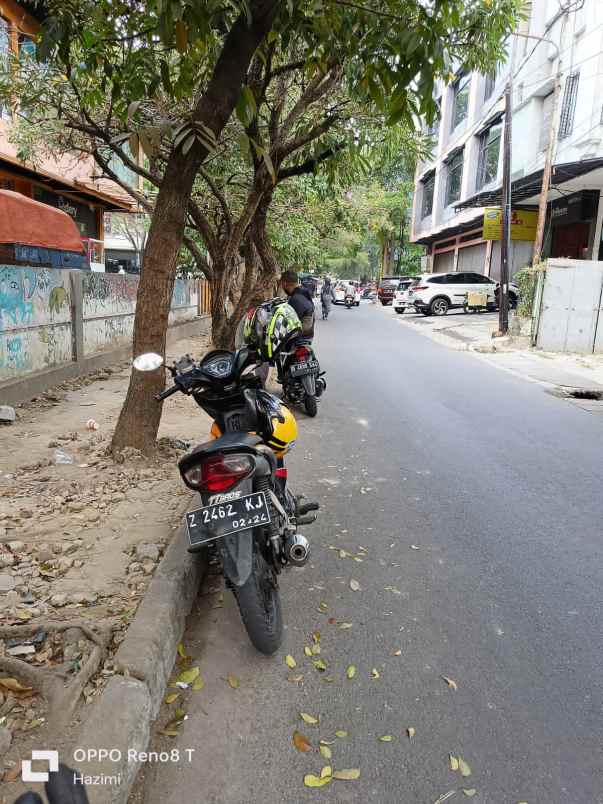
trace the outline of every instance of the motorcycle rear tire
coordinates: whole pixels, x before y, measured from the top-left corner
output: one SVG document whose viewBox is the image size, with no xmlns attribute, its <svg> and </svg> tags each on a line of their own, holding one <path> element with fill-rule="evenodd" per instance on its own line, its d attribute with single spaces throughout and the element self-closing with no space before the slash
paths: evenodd
<svg viewBox="0 0 603 804">
<path fill-rule="evenodd" d="M 304 399 L 304 406 L 306 413 L 309 417 L 314 417 L 317 415 L 318 409 L 316 396 L 306 395 Z"/>
<path fill-rule="evenodd" d="M 255 549 L 251 574 L 243 586 L 234 588 L 234 592 L 244 626 L 251 642 L 260 653 L 270 656 L 276 652 L 281 645 L 283 637 L 283 627 L 282 610 L 279 591 L 274 582 L 273 572 L 261 554 Z"/>
</svg>

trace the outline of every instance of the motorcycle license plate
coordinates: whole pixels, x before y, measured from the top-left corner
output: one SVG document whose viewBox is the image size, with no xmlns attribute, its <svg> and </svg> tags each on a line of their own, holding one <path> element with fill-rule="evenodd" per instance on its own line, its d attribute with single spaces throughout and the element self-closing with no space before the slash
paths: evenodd
<svg viewBox="0 0 603 804">
<path fill-rule="evenodd" d="M 186 520 L 190 544 L 196 546 L 213 541 L 224 536 L 250 528 L 268 524 L 271 520 L 269 510 L 264 492 L 256 492 L 231 501 L 207 506 L 187 513 Z"/>
<path fill-rule="evenodd" d="M 297 363 L 293 363 L 290 368 L 291 376 L 296 377 L 302 376 L 319 371 L 319 363 L 317 359 L 308 361 Z"/>
</svg>

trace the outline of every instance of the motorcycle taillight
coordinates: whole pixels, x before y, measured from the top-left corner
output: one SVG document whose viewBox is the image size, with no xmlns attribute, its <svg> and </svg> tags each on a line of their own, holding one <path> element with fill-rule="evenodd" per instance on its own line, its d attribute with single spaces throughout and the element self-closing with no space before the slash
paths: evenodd
<svg viewBox="0 0 603 804">
<path fill-rule="evenodd" d="M 227 491 L 251 473 L 254 464 L 252 458 L 247 455 L 227 455 L 217 454 L 192 467 L 184 473 L 184 479 L 188 486 L 202 493 L 215 493 Z"/>
<path fill-rule="evenodd" d="M 305 360 L 309 358 L 310 352 L 307 348 L 303 346 L 298 346 L 295 351 L 296 358 L 300 360 Z"/>
</svg>

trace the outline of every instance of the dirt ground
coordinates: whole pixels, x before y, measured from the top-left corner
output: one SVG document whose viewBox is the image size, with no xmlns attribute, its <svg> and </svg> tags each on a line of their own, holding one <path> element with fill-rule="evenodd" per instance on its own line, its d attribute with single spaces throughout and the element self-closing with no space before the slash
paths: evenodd
<svg viewBox="0 0 603 804">
<path fill-rule="evenodd" d="M 66 689 L 68 709 L 79 699 L 89 703 L 101 690 L 105 679 L 112 674 L 112 653 L 120 642 L 172 534 L 179 527 L 183 510 L 190 494 L 179 478 L 176 462 L 189 441 L 202 441 L 212 422 L 192 400 L 178 394 L 164 403 L 157 458 L 150 460 L 131 450 L 120 463 L 105 455 L 126 392 L 130 371 L 129 364 L 120 364 L 69 382 L 17 408 L 17 422 L 0 428 L 0 668 L 0 776 L 6 782 L 15 778 L 31 744 L 45 742 L 49 711 L 38 682 L 49 683 L 62 698 Z M 206 336 L 177 342 L 169 351 L 168 360 L 187 352 L 199 357 L 210 347 Z M 3 785 L 0 802 L 11 801 L 11 785 Z"/>
</svg>

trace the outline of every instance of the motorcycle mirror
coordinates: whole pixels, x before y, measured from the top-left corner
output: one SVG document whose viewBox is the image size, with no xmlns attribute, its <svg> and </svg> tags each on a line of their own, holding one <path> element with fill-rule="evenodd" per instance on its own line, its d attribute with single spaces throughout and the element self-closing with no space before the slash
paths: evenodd
<svg viewBox="0 0 603 804">
<path fill-rule="evenodd" d="M 147 372 L 153 371 L 161 367 L 164 363 L 163 357 L 155 353 L 145 353 L 140 355 L 134 359 L 133 364 L 134 368 L 138 370 L 138 371 Z"/>
</svg>

